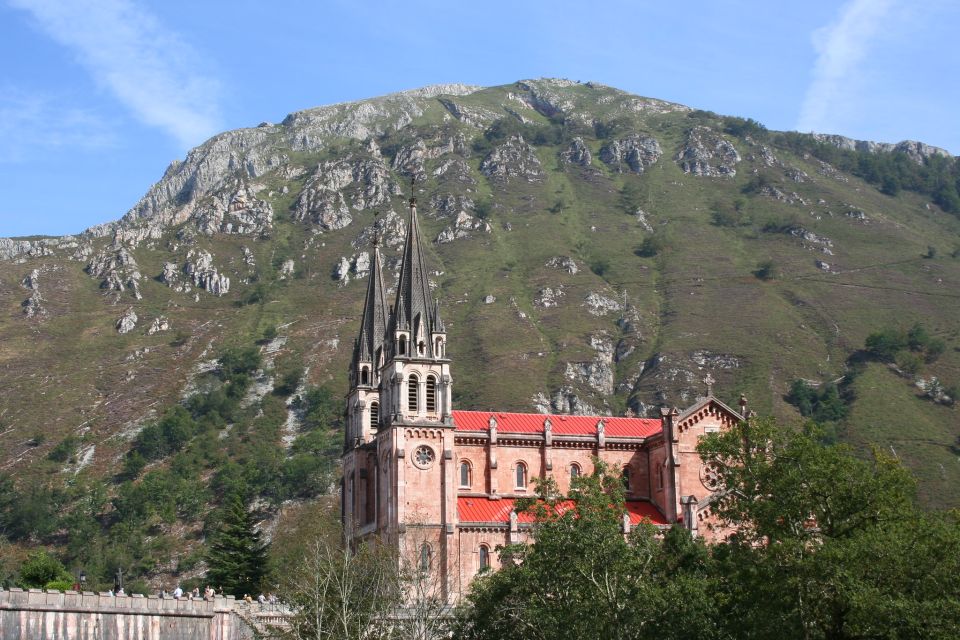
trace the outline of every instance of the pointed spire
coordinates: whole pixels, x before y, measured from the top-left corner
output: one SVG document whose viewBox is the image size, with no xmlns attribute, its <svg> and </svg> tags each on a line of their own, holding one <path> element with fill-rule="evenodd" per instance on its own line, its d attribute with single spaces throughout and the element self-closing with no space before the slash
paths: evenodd
<svg viewBox="0 0 960 640">
<path fill-rule="evenodd" d="M 435 312 L 422 250 L 416 206 L 416 197 L 410 197 L 410 215 L 392 320 L 393 324 L 392 329 L 398 329 L 416 331 L 422 330 L 425 340 L 425 356 L 433 357 L 430 335 L 436 330 Z"/>
<path fill-rule="evenodd" d="M 373 242 L 373 256 L 361 323 L 361 329 L 356 345 L 354 362 L 365 361 L 372 362 L 375 369 L 377 365 L 376 358 L 378 349 L 383 345 L 386 333 L 388 318 L 384 284 L 383 280 L 379 247 L 379 238 L 375 235 Z"/>
</svg>

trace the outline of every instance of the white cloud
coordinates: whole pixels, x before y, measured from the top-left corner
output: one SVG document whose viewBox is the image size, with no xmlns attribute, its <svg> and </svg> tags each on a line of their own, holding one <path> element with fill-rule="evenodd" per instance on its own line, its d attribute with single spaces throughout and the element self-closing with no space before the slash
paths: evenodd
<svg viewBox="0 0 960 640">
<path fill-rule="evenodd" d="M 144 123 L 161 128 L 174 137 L 182 147 L 194 146 L 219 129 L 217 102 L 218 83 L 196 71 L 196 54 L 178 36 L 161 25 L 151 13 L 129 0 L 10 0 L 9 5 L 31 13 L 44 32 L 57 42 L 73 51 L 94 79 L 116 97 Z"/>
<path fill-rule="evenodd" d="M 92 150 L 107 148 L 114 145 L 115 139 L 110 127 L 95 113 L 86 109 L 63 106 L 66 101 L 58 97 L 25 93 L 11 88 L 5 88 L 0 91 L 0 162 L 20 162 L 39 152 L 45 152 L 52 149 L 77 148 Z"/>
<path fill-rule="evenodd" d="M 853 0 L 844 5 L 835 21 L 815 31 L 812 38 L 817 57 L 813 71 L 813 79 L 807 90 L 797 126 L 798 131 L 824 131 L 836 126 L 836 111 L 851 100 L 850 91 L 853 80 L 870 47 L 872 41 L 880 32 L 883 21 L 893 4 L 892 0 Z"/>
</svg>

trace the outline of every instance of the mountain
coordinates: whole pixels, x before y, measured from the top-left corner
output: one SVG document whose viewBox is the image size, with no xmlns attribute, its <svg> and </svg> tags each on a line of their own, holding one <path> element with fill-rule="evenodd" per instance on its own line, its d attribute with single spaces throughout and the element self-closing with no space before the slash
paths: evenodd
<svg viewBox="0 0 960 640">
<path fill-rule="evenodd" d="M 723 116 L 590 83 L 543 79 L 490 88 L 443 85 L 292 113 L 283 121 L 219 134 L 178 160 L 120 220 L 60 238 L 0 239 L 0 471 L 15 477 L 18 495 L 40 490 L 51 506 L 47 526 L 5 534 L 26 546 L 43 541 L 70 547 L 59 514 L 74 513 L 93 485 L 101 499 L 86 511 L 100 526 L 99 558 L 150 556 L 156 564 L 140 568 L 145 577 L 173 571 L 170 558 L 186 557 L 170 540 L 201 540 L 209 507 L 238 485 L 263 506 L 329 492 L 335 480 L 336 406 L 346 389 L 347 361 L 356 335 L 375 228 L 384 240 L 387 286 L 394 286 L 410 196 L 417 196 L 432 277 L 448 329 L 456 402 L 459 408 L 650 414 L 662 403 L 685 406 L 704 393 L 709 372 L 716 396 L 735 404 L 742 392 L 753 410 L 799 423 L 799 410 L 834 419 L 828 433 L 865 452 L 872 445 L 899 457 L 919 475 L 921 500 L 930 507 L 960 507 L 959 416 L 952 402 L 960 377 L 960 233 L 959 162 L 945 151 L 921 143 L 877 144 L 833 136 L 772 132 L 750 119 Z M 151 552 L 116 537 L 115 523 L 128 518 Z M 903 342 L 888 350 L 864 348 L 871 333 Z M 324 438 L 308 438 L 310 416 L 325 411 Z M 328 457 L 324 470 L 300 468 L 308 454 Z M 132 510 L 160 492 L 169 502 Z M 806 405 L 796 393 L 798 379 L 808 381 Z M 283 488 L 271 484 L 266 471 L 285 477 Z"/>
</svg>

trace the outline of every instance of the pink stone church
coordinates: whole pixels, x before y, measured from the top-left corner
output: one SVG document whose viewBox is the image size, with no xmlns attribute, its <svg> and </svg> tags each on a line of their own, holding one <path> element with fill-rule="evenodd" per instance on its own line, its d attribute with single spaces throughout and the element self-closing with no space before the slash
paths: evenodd
<svg viewBox="0 0 960 640">
<path fill-rule="evenodd" d="M 388 306 L 376 241 L 360 329 L 350 367 L 346 439 L 343 457 L 342 517 L 346 540 L 351 545 L 372 536 L 395 547 L 402 556 L 437 578 L 437 594 L 448 601 L 457 601 L 480 570 L 498 567 L 496 547 L 525 540 L 531 528 L 530 518 L 513 510 L 516 499 L 533 494 L 535 478 L 553 477 L 563 493 L 569 489 L 571 478 L 592 472 L 594 457 L 621 471 L 627 498 L 623 527 L 625 533 L 643 520 L 664 528 L 679 522 L 694 534 L 710 539 L 720 535 L 709 515 L 717 478 L 695 453 L 698 440 L 703 434 L 724 429 L 743 419 L 745 400 L 738 413 L 709 395 L 684 411 L 661 409 L 661 418 L 557 415 L 455 410 L 452 404 L 452 362 L 447 356 L 447 332 L 430 289 L 421 246 L 415 199 L 411 199 L 409 220 L 395 302 Z"/>
</svg>

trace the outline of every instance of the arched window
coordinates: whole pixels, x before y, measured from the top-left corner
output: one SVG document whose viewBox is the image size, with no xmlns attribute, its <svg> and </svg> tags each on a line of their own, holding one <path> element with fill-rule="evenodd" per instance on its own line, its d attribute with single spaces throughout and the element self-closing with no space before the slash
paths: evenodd
<svg viewBox="0 0 960 640">
<path fill-rule="evenodd" d="M 481 545 L 479 548 L 479 568 L 481 572 L 490 568 L 490 563 L 489 550 L 486 545 Z"/>
<path fill-rule="evenodd" d="M 623 487 L 625 492 L 630 492 L 630 471 L 629 467 L 624 467 L 622 471 L 621 480 L 622 478 Z"/>
<path fill-rule="evenodd" d="M 411 412 L 416 412 L 419 410 L 418 403 L 418 392 L 419 380 L 416 375 L 411 375 L 408 380 L 408 410 Z"/>
<path fill-rule="evenodd" d="M 418 342 L 417 346 L 418 350 L 418 354 L 421 356 L 425 355 L 425 342 L 422 340 Z"/>
<path fill-rule="evenodd" d="M 379 402 L 372 402 L 370 408 L 370 424 L 372 429 L 378 429 L 379 423 Z"/>
<path fill-rule="evenodd" d="M 469 488 L 471 485 L 471 467 L 469 461 L 462 461 L 460 464 L 460 488 Z"/>
<path fill-rule="evenodd" d="M 426 380 L 426 411 L 430 413 L 436 412 L 437 408 L 436 403 L 437 396 L 436 391 L 436 378 L 433 376 L 428 376 Z"/>
<path fill-rule="evenodd" d="M 366 366 L 361 369 L 361 378 L 360 383 L 363 385 L 369 385 L 369 370 Z"/>
<path fill-rule="evenodd" d="M 407 339 L 405 335 L 401 335 L 398 340 L 398 355 L 406 355 L 407 345 Z"/>
<path fill-rule="evenodd" d="M 518 462 L 516 466 L 516 488 L 521 489 L 525 489 L 527 486 L 527 468 L 526 464 L 522 462 Z"/>
<path fill-rule="evenodd" d="M 570 467 L 570 478 L 572 479 L 577 478 L 581 476 L 582 471 L 578 463 L 572 463 Z"/>
<path fill-rule="evenodd" d="M 420 548 L 419 559 L 419 568 L 421 572 L 426 572 L 430 570 L 431 564 L 431 555 L 432 555 L 430 547 L 427 543 L 423 543 Z"/>
</svg>

